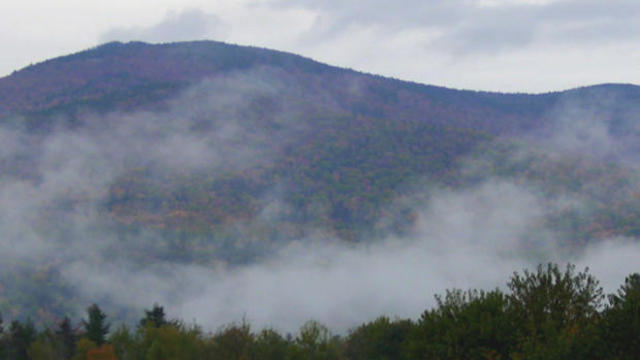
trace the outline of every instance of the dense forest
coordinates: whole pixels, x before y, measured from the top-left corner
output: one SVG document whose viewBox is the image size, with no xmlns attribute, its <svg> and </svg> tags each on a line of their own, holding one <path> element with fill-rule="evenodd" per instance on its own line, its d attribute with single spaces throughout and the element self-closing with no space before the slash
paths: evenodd
<svg viewBox="0 0 640 360">
<path fill-rule="evenodd" d="M 66 317 L 46 326 L 36 327 L 32 321 L 13 320 L 1 327 L 0 353 L 1 359 L 225 359 L 457 359 L 635 359 L 640 351 L 640 274 L 630 274 L 615 293 L 605 296 L 599 282 L 587 269 L 578 272 L 573 264 L 563 268 L 549 262 L 532 270 L 516 271 L 509 279 L 504 290 L 449 290 L 437 297 L 437 305 L 424 311 L 419 319 L 394 319 L 383 316 L 353 328 L 346 334 L 335 334 L 325 325 L 313 320 L 303 323 L 296 334 L 284 334 L 272 328 L 254 329 L 247 320 L 221 326 L 216 332 L 206 332 L 196 324 L 168 318 L 162 306 L 157 304 L 144 312 L 136 324 L 114 324 L 97 304 L 89 306 L 83 319 L 77 323 Z"/>
</svg>

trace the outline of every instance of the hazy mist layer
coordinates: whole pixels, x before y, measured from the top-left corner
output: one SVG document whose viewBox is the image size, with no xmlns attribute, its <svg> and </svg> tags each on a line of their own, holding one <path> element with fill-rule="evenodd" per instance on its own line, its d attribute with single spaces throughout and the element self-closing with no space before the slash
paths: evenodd
<svg viewBox="0 0 640 360">
<path fill-rule="evenodd" d="M 102 117 L 87 111 L 80 126 L 61 125 L 45 135 L 27 132 L 18 118 L 0 125 L 0 162 L 5 170 L 0 175 L 1 271 L 6 274 L 52 272 L 73 296 L 75 317 L 91 302 L 106 303 L 108 308 L 136 314 L 156 303 L 164 305 L 169 315 L 195 321 L 210 329 L 245 318 L 259 327 L 270 326 L 292 332 L 308 319 L 316 319 L 341 332 L 383 314 L 414 318 L 434 303 L 433 296 L 451 287 L 487 289 L 504 286 L 510 273 L 545 261 L 571 262 L 590 267 L 608 291 L 613 291 L 630 272 L 638 271 L 634 261 L 640 256 L 640 246 L 635 238 L 601 238 L 575 253 L 566 249 L 564 235 L 548 225 L 547 219 L 569 209 L 578 213 L 590 211 L 582 192 L 597 191 L 598 184 L 583 184 L 583 190 L 556 197 L 544 192 L 539 183 L 492 174 L 485 169 L 492 162 L 481 154 L 468 158 L 461 173 L 480 179 L 458 190 L 428 182 L 411 184 L 416 194 L 389 203 L 389 208 L 401 203 L 412 208 L 416 215 L 414 225 L 403 234 L 372 242 L 346 243 L 332 237 L 328 229 L 312 228 L 309 236 L 268 247 L 258 261 L 247 264 L 228 264 L 219 261 L 187 263 L 178 259 L 156 259 L 141 265 L 140 254 L 157 245 L 153 229 L 123 240 L 104 211 L 110 186 L 128 171 L 139 168 L 160 179 L 168 173 L 204 173 L 212 177 L 275 161 L 272 143 L 291 144 L 309 135 L 294 89 L 286 88 L 268 68 L 206 81 L 192 88 L 173 101 L 166 112 L 112 113 Z M 508 156 L 518 158 L 541 153 L 548 157 L 579 156 L 613 163 L 636 175 L 636 162 L 633 157 L 636 132 L 614 137 L 610 125 L 600 122 L 599 110 L 569 100 L 550 112 L 555 120 L 548 133 L 533 134 Z M 264 194 L 266 200 L 259 221 L 276 221 L 287 206 L 279 197 L 286 189 L 274 183 Z M 249 111 L 258 104 L 267 104 L 271 110 L 267 123 L 257 123 Z M 627 182 L 628 191 L 638 191 L 638 178 L 630 177 Z M 624 119 L 635 120 L 637 112 L 630 111 Z M 29 289 L 24 283 L 21 289 L 4 289 L 7 293 Z M 322 94 L 328 104 L 332 94 Z M 259 242 L 245 245 L 260 247 Z"/>
</svg>

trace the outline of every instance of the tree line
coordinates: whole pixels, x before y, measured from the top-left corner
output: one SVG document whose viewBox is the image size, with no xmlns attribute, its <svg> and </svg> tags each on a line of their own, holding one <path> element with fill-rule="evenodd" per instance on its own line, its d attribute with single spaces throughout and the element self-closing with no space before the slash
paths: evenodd
<svg viewBox="0 0 640 360">
<path fill-rule="evenodd" d="M 637 359 L 640 353 L 640 273 L 630 274 L 614 294 L 605 295 L 596 278 L 586 269 L 578 271 L 569 263 L 564 269 L 550 263 L 538 266 L 534 271 L 515 272 L 508 281 L 506 290 L 449 290 L 436 298 L 436 305 L 424 311 L 418 319 L 393 319 L 383 316 L 352 329 L 345 335 L 335 335 L 324 325 L 315 321 L 306 322 L 296 334 L 283 334 L 273 329 L 253 330 L 248 322 L 229 324 L 212 333 L 205 332 L 198 325 L 167 319 L 163 307 L 156 304 L 134 326 L 122 324 L 113 329 L 107 316 L 96 304 L 89 306 L 85 316 L 76 327 L 67 316 L 51 327 L 37 328 L 31 320 L 13 320 L 6 326 L 0 321 L 0 359 L 71 359 L 75 360 L 92 359 L 164 359 L 301 359 L 389 360 L 399 359 Z"/>
</svg>

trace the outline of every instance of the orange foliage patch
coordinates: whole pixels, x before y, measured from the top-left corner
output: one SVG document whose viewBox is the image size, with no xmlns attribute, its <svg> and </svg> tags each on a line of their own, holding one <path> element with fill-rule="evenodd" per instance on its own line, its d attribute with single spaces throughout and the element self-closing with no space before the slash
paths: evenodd
<svg viewBox="0 0 640 360">
<path fill-rule="evenodd" d="M 99 347 L 92 349 L 87 352 L 87 360 L 118 360 L 114 353 L 113 346 L 105 344 Z"/>
</svg>

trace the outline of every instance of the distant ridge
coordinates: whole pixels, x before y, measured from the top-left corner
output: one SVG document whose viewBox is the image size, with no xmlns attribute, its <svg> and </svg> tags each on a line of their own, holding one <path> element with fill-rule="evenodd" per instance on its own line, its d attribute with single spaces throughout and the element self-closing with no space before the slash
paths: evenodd
<svg viewBox="0 0 640 360">
<path fill-rule="evenodd" d="M 213 41 L 196 41 L 162 44 L 149 44 L 141 42 L 110 42 L 81 52 L 52 59 L 27 67 L 0 79 L 0 115 L 21 114 L 49 114 L 56 111 L 65 112 L 84 107 L 107 111 L 116 109 L 131 110 L 160 104 L 186 87 L 206 78 L 257 67 L 268 67 L 280 69 L 290 76 L 292 81 L 308 82 L 309 77 L 314 77 L 318 86 L 324 87 L 331 91 L 340 91 L 345 82 L 357 79 L 379 96 L 397 97 L 398 92 L 409 93 L 411 105 L 386 99 L 377 99 L 386 103 L 393 102 L 387 114 L 406 112 L 407 106 L 414 117 L 418 111 L 423 116 L 429 116 L 429 110 L 420 105 L 425 102 L 456 106 L 461 112 L 473 108 L 481 108 L 485 111 L 508 113 L 516 112 L 520 116 L 538 116 L 562 95 L 588 93 L 601 89 L 626 93 L 631 98 L 640 98 L 640 88 L 630 84 L 605 84 L 537 95 L 458 90 L 391 79 L 327 65 L 295 54 L 255 47 L 234 45 Z M 522 121 L 525 128 L 531 126 L 530 119 Z M 483 128 L 495 132 L 496 128 L 485 124 Z M 295 79 L 304 75 L 307 79 Z"/>
<path fill-rule="evenodd" d="M 322 73 L 336 69 L 299 56 L 263 49 L 231 45 L 210 41 L 191 42 L 154 45 L 138 42 L 121 43 L 111 42 L 85 51 L 52 59 L 27 67 L 8 76 L 0 79 L 0 114 L 41 111 L 78 102 L 78 98 L 85 102 L 98 101 L 105 97 L 116 97 L 151 88 L 151 93 L 145 94 L 151 101 L 175 94 L 176 90 L 211 75 L 226 71 L 241 70 L 260 65 L 279 66 L 294 71 Z"/>
</svg>

